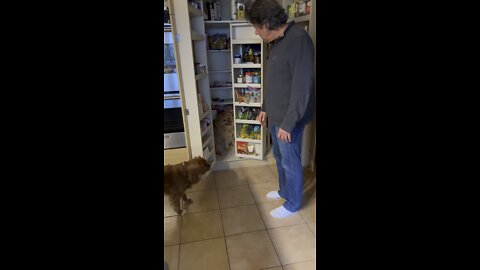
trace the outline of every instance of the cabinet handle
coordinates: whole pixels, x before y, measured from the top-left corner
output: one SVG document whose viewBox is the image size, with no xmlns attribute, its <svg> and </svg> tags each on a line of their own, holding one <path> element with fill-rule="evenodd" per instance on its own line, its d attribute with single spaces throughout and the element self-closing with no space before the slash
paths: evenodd
<svg viewBox="0 0 480 270">
<path fill-rule="evenodd" d="M 167 100 L 180 99 L 180 95 L 177 95 L 173 96 L 164 96 L 164 100 Z"/>
<path fill-rule="evenodd" d="M 164 135 L 164 138 L 169 138 L 171 136 L 167 135 Z"/>
</svg>

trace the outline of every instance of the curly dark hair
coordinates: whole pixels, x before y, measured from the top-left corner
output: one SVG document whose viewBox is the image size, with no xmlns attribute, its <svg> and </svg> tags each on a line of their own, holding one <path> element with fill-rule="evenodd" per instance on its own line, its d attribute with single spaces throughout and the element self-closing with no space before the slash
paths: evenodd
<svg viewBox="0 0 480 270">
<path fill-rule="evenodd" d="M 251 23 L 259 26 L 266 25 L 269 30 L 275 30 L 286 23 L 288 18 L 284 8 L 275 0 L 247 0 L 245 6 L 245 11 L 246 19 Z"/>
</svg>

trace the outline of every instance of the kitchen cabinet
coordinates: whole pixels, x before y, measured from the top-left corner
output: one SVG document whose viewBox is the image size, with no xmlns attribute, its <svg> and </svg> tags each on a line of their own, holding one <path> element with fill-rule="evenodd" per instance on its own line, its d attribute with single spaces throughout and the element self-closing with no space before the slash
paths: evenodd
<svg viewBox="0 0 480 270">
<path fill-rule="evenodd" d="M 261 126 L 260 122 L 256 120 L 256 116 L 260 113 L 263 102 L 263 70 L 264 42 L 259 36 L 255 35 L 255 30 L 249 23 L 230 23 L 231 43 L 231 54 L 230 58 L 232 69 L 233 92 L 234 102 L 235 157 L 249 158 L 263 160 L 267 148 L 266 143 L 268 140 L 268 128 Z M 236 57 L 240 59 L 237 63 L 233 62 Z"/>
<path fill-rule="evenodd" d="M 213 163 L 215 160 L 215 144 L 213 132 L 213 123 L 211 107 L 211 101 L 207 68 L 206 41 L 202 1 L 170 0 L 173 4 L 172 9 L 173 13 L 173 23 L 180 53 L 178 61 L 181 70 L 180 75 L 185 105 L 184 113 L 187 119 L 186 131 L 191 157 L 201 156 Z"/>
</svg>

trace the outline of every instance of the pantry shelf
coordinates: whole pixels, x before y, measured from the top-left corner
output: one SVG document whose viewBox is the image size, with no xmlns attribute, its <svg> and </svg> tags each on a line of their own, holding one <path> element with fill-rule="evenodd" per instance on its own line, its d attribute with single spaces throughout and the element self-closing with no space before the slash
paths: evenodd
<svg viewBox="0 0 480 270">
<path fill-rule="evenodd" d="M 259 125 L 262 124 L 258 121 L 254 120 L 252 120 L 236 119 L 236 121 L 235 119 L 236 123 L 243 124 L 255 124 Z"/>
<path fill-rule="evenodd" d="M 232 85 L 236 88 L 245 88 L 250 87 L 257 88 L 261 88 L 261 84 L 234 84 Z"/>
<path fill-rule="evenodd" d="M 200 120 L 202 120 L 210 114 L 210 111 L 207 111 L 206 113 L 200 116 Z"/>
<path fill-rule="evenodd" d="M 256 143 L 260 144 L 263 142 L 260 140 L 249 139 L 241 138 L 236 138 L 236 141 L 241 142 Z"/>
<path fill-rule="evenodd" d="M 187 0 L 169 0 L 172 10 L 172 22 L 176 38 L 174 54 L 179 56 L 177 60 L 179 88 L 183 99 L 184 132 L 186 137 L 186 147 L 190 158 L 199 156 L 204 157 L 210 156 L 210 160 L 215 161 L 215 155 L 214 134 L 211 104 L 211 97 L 210 86 L 216 83 L 210 82 L 210 78 L 227 82 L 232 80 L 229 77 L 230 73 L 223 74 L 218 74 L 210 75 L 208 71 L 210 56 L 207 52 L 209 44 L 207 41 L 207 32 L 205 28 L 203 8 L 205 5 L 205 0 L 185 1 Z M 210 138 L 206 149 L 202 146 Z M 228 69 L 228 66 L 216 69 L 217 70 Z M 231 53 L 227 52 L 222 54 L 228 55 Z M 214 152 L 209 155 L 210 150 Z"/>
<path fill-rule="evenodd" d="M 209 136 L 209 138 L 203 143 L 202 147 L 204 148 L 210 143 L 213 138 L 213 136 Z"/>
<path fill-rule="evenodd" d="M 231 42 L 232 53 L 230 57 L 231 63 L 233 88 L 232 92 L 234 99 L 234 111 L 236 115 L 245 112 L 245 109 L 251 113 L 262 106 L 263 86 L 263 80 L 256 80 L 263 77 L 263 64 L 265 61 L 264 44 L 262 39 L 255 34 L 255 30 L 251 24 L 245 23 L 230 24 Z M 240 158 L 263 160 L 267 143 L 268 130 L 256 120 L 238 119 L 235 117 L 234 121 L 235 147 L 235 157 Z M 253 51 L 260 53 L 260 60 L 255 63 L 251 61 L 240 63 L 234 63 L 234 58 L 237 54 L 242 55 L 248 51 Z M 260 136 L 255 139 L 243 138 L 239 136 L 243 132 L 248 132 L 248 130 L 243 130 L 245 125 L 253 125 L 255 132 L 260 132 Z M 255 101 L 255 103 L 238 102 L 247 100 Z M 254 74 L 247 74 L 253 71 L 247 69 L 254 69 Z M 254 98 L 247 98 L 250 93 Z M 240 88 L 256 88 L 249 90 Z M 252 154 L 251 146 L 256 154 Z M 242 107 L 254 107 L 252 108 L 240 108 Z M 234 83 L 238 81 L 241 83 Z"/>
<path fill-rule="evenodd" d="M 206 129 L 202 131 L 201 135 L 202 137 L 208 132 L 212 129 L 212 125 L 210 124 Z"/>
<path fill-rule="evenodd" d="M 205 24 L 222 24 L 239 23 L 246 23 L 246 20 L 222 20 L 220 21 L 204 21 Z"/>
<path fill-rule="evenodd" d="M 253 107 L 261 107 L 261 103 L 252 103 L 234 102 L 234 105 L 237 106 Z"/>
<path fill-rule="evenodd" d="M 206 51 L 209 53 L 219 53 L 224 52 L 228 52 L 232 51 L 230 49 L 222 50 L 217 50 L 211 49 Z"/>
<path fill-rule="evenodd" d="M 253 155 L 249 155 L 236 153 L 236 156 L 239 157 L 243 158 L 254 159 L 263 160 L 263 157 L 259 155 L 260 156 Z"/>
<path fill-rule="evenodd" d="M 211 71 L 210 69 L 209 73 L 230 73 L 233 71 L 229 70 L 221 70 Z"/>
<path fill-rule="evenodd" d="M 245 63 L 243 64 L 233 64 L 233 68 L 261 68 L 261 64 Z"/>
<path fill-rule="evenodd" d="M 214 150 L 210 150 L 210 151 L 205 157 L 206 160 L 210 160 L 210 159 L 212 156 L 214 152 Z"/>
<path fill-rule="evenodd" d="M 232 86 L 224 86 L 220 87 L 210 87 L 211 90 L 222 90 L 227 89 L 231 90 L 232 88 Z"/>
<path fill-rule="evenodd" d="M 256 39 L 242 40 L 238 39 L 236 40 L 231 40 L 231 44 L 262 44 L 262 39 Z"/>
</svg>

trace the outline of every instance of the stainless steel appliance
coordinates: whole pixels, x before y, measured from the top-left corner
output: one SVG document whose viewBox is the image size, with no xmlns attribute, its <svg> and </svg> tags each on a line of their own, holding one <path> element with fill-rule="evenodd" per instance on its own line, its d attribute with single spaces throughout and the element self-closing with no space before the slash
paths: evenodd
<svg viewBox="0 0 480 270">
<path fill-rule="evenodd" d="M 168 149 L 186 147 L 186 142 L 183 121 L 181 102 L 179 94 L 169 93 L 171 94 L 164 94 L 164 149 Z"/>
<path fill-rule="evenodd" d="M 178 75 L 176 72 L 176 67 L 173 43 L 172 32 L 164 32 L 164 101 L 164 149 L 170 149 L 186 147 L 186 141 L 183 122 L 183 114 L 178 82 Z"/>
</svg>

